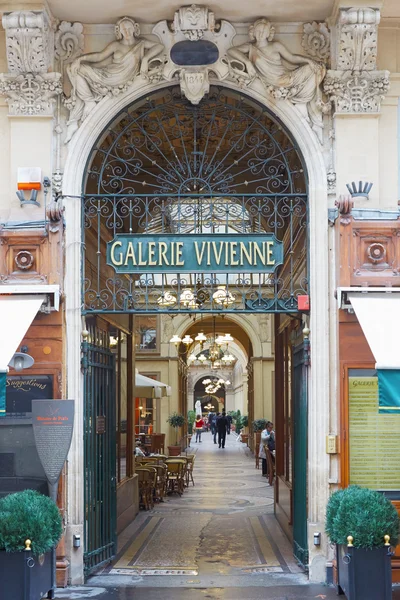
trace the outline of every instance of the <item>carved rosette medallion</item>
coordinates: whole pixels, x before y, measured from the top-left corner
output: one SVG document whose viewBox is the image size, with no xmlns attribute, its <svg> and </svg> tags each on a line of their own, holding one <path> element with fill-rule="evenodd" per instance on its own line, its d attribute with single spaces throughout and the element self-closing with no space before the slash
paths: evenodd
<svg viewBox="0 0 400 600">
<path fill-rule="evenodd" d="M 382 262 L 386 261 L 386 249 L 384 245 L 376 242 L 369 245 L 367 249 L 367 256 L 369 261 L 373 264 L 378 264 Z"/>
<path fill-rule="evenodd" d="M 34 257 L 31 252 L 30 252 L 26 250 L 22 250 L 15 255 L 14 259 L 17 269 L 22 270 L 30 270 L 34 264 Z"/>
</svg>

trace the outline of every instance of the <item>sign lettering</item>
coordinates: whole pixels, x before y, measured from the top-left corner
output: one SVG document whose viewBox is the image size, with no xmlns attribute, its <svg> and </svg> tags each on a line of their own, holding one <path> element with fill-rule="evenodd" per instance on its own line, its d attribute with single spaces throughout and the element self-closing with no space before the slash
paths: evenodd
<svg viewBox="0 0 400 600">
<path fill-rule="evenodd" d="M 228 234 L 185 234 L 179 235 L 119 234 L 111 241 L 107 243 L 107 264 L 112 266 L 117 272 L 126 273 L 165 272 L 200 273 L 207 271 L 215 273 L 238 272 L 244 273 L 257 272 L 274 272 L 277 267 L 283 263 L 283 243 L 275 238 L 273 234 L 252 234 L 245 237 Z"/>
</svg>

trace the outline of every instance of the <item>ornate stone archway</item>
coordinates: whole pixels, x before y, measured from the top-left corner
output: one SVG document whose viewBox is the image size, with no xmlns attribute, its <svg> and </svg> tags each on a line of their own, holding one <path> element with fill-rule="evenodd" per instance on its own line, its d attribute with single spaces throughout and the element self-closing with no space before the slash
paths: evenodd
<svg viewBox="0 0 400 600">
<path fill-rule="evenodd" d="M 328 494 L 328 486 L 325 480 L 328 469 L 328 459 L 324 451 L 324 441 L 319 434 L 321 426 L 325 431 L 329 416 L 330 370 L 332 359 L 330 355 L 328 311 L 329 307 L 328 251 L 327 198 L 326 173 L 321 144 L 311 127 L 308 116 L 287 99 L 278 99 L 265 92 L 265 86 L 258 80 L 246 87 L 246 94 L 268 108 L 287 127 L 302 153 L 308 176 L 309 228 L 309 258 L 310 294 L 312 298 L 310 319 L 311 339 L 311 363 L 309 393 L 309 455 L 308 474 L 309 496 L 309 521 L 322 530 L 324 517 L 323 512 Z M 69 463 L 68 493 L 71 503 L 69 507 L 70 533 L 82 531 L 83 517 L 82 454 L 82 419 L 83 383 L 80 370 L 81 312 L 80 282 L 76 274 L 80 272 L 81 254 L 80 201 L 85 166 L 90 153 L 98 138 L 109 122 L 125 107 L 149 93 L 169 86 L 169 82 L 144 80 L 128 88 L 115 97 L 104 97 L 93 109 L 78 129 L 69 145 L 64 174 L 63 191 L 65 198 L 66 236 L 66 276 L 65 280 L 67 347 L 67 396 L 76 400 L 77 420 Z M 316 549 L 311 557 L 310 577 L 320 579 L 322 552 Z M 82 564 L 78 556 L 72 565 L 72 581 L 77 582 L 82 579 Z M 238 82 L 222 80 L 218 83 L 240 94 L 244 93 Z M 208 73 L 211 81 L 214 74 Z"/>
</svg>

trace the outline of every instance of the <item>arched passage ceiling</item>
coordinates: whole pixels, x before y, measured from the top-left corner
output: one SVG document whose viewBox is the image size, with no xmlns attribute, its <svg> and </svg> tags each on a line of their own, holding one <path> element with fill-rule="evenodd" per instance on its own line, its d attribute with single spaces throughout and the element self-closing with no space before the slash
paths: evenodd
<svg viewBox="0 0 400 600">
<path fill-rule="evenodd" d="M 251 342 L 246 332 L 241 328 L 239 324 L 233 322 L 227 318 L 216 317 L 215 328 L 216 335 L 229 333 L 232 337 L 240 343 L 245 350 L 250 359 L 253 355 L 253 351 Z M 194 322 L 193 324 L 185 333 L 190 335 L 193 339 L 202 330 L 206 335 L 213 332 L 213 318 L 204 318 Z"/>
</svg>

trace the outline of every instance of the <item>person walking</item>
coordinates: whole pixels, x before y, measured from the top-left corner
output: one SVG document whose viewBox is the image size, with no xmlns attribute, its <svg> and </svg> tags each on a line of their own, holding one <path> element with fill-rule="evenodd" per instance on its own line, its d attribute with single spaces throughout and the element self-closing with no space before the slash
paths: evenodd
<svg viewBox="0 0 400 600">
<path fill-rule="evenodd" d="M 197 415 L 195 422 L 196 439 L 195 442 L 197 442 L 201 443 L 201 434 L 203 429 L 204 423 L 204 422 L 201 415 Z"/>
<path fill-rule="evenodd" d="M 217 419 L 217 423 L 218 439 L 219 448 L 225 448 L 225 444 L 228 424 L 228 420 L 227 420 L 225 411 L 222 411 L 222 415 Z"/>
<path fill-rule="evenodd" d="M 230 435 L 232 422 L 232 417 L 229 413 L 227 416 L 226 414 L 227 424 L 227 434 Z"/>
<path fill-rule="evenodd" d="M 213 420 L 213 438 L 214 444 L 217 444 L 217 431 L 218 433 L 217 424 L 218 420 L 221 416 L 221 413 L 218 412 L 215 416 Z"/>
</svg>

